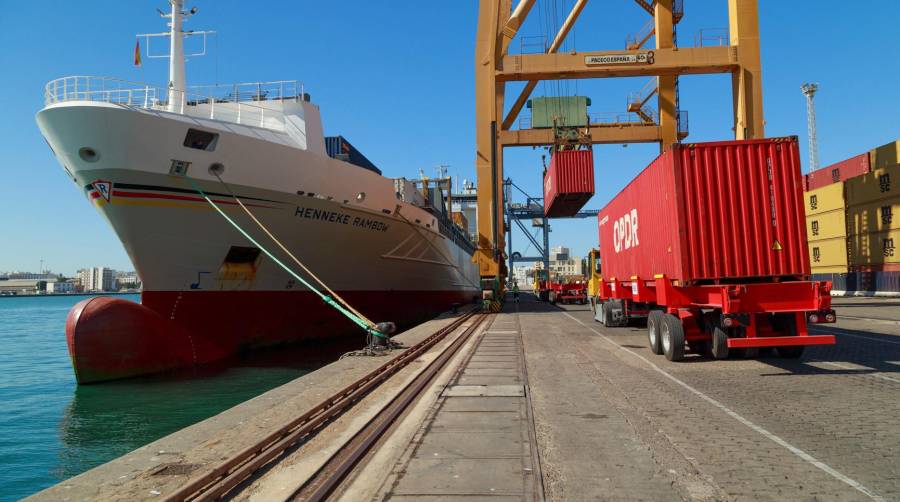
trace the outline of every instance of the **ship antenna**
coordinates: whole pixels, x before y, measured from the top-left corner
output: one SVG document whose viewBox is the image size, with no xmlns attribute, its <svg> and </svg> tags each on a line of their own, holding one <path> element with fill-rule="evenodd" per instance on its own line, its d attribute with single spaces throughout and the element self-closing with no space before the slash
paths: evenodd
<svg viewBox="0 0 900 502">
<path fill-rule="evenodd" d="M 203 36 L 203 47 L 201 51 L 190 55 L 195 56 L 201 56 L 206 54 L 206 36 L 217 33 L 213 31 L 183 31 L 183 22 L 199 11 L 195 6 L 188 11 L 184 11 L 184 0 L 169 0 L 172 10 L 168 13 L 156 8 L 161 18 L 169 19 L 169 31 L 164 33 L 142 34 L 137 36 L 147 38 L 147 56 L 151 58 L 169 57 L 169 76 L 167 96 L 168 100 L 167 111 L 179 113 L 183 110 L 187 86 L 185 72 L 184 38 L 190 36 Z M 168 55 L 151 55 L 149 41 L 150 37 L 170 37 L 170 49 Z"/>
</svg>

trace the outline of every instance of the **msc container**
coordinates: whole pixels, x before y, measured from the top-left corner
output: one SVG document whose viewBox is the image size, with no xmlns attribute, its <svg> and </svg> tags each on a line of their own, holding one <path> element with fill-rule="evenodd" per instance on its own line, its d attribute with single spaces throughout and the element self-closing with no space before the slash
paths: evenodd
<svg viewBox="0 0 900 502">
<path fill-rule="evenodd" d="M 648 280 L 662 274 L 681 285 L 700 284 L 721 279 L 807 276 L 810 270 L 803 206 L 803 191 L 797 137 L 675 145 L 656 159 L 598 213 L 603 277 L 626 281 L 632 276 Z"/>
<path fill-rule="evenodd" d="M 837 237 L 844 238 L 848 235 L 846 214 L 843 208 L 820 213 L 806 217 L 807 227 L 807 235 L 810 242 L 826 239 L 837 238 Z"/>
<path fill-rule="evenodd" d="M 340 136 L 325 137 L 326 154 L 330 157 L 347 162 L 357 166 L 374 172 L 380 175 L 381 171 L 368 159 L 360 152 L 345 138 Z"/>
<path fill-rule="evenodd" d="M 846 197 L 848 207 L 896 197 L 900 194 L 897 184 L 900 180 L 900 165 L 876 169 L 869 173 L 846 181 Z"/>
<path fill-rule="evenodd" d="M 872 169 L 877 169 L 894 166 L 900 163 L 900 140 L 897 140 L 878 147 L 869 152 L 870 160 Z"/>
<path fill-rule="evenodd" d="M 872 202 L 867 204 L 863 204 L 847 207 L 847 226 L 849 234 L 863 234 L 873 232 L 881 232 L 900 228 L 900 199 L 895 198 Z"/>
<path fill-rule="evenodd" d="M 843 210 L 845 206 L 844 183 L 838 182 L 816 189 L 808 191 L 803 195 L 806 216 L 810 216 L 826 212 L 837 210 Z"/>
<path fill-rule="evenodd" d="M 806 189 L 811 190 L 817 189 L 832 183 L 841 182 L 853 177 L 868 173 L 871 169 L 870 158 L 870 154 L 867 152 L 812 172 L 806 175 L 807 186 Z"/>
<path fill-rule="evenodd" d="M 565 217 L 575 215 L 588 201 L 594 195 L 594 174 L 592 149 L 574 150 L 557 151 L 552 154 L 550 165 L 545 174 L 543 183 L 544 193 L 544 214 L 549 217 Z"/>
<path fill-rule="evenodd" d="M 849 264 L 851 268 L 856 269 L 863 267 L 873 267 L 877 269 L 892 268 L 900 264 L 900 252 L 897 248 L 900 243 L 900 230 L 896 229 L 880 232 L 873 232 L 862 234 L 854 234 L 849 237 Z"/>
<path fill-rule="evenodd" d="M 556 126 L 581 127 L 587 126 L 589 122 L 587 108 L 591 103 L 589 98 L 582 96 L 563 96 L 559 97 L 540 97 L 529 100 L 526 106 L 531 109 L 532 123 L 532 128 L 548 128 Z"/>
<path fill-rule="evenodd" d="M 848 270 L 848 241 L 846 237 L 837 237 L 835 238 L 825 239 L 809 242 L 809 257 L 812 273 L 846 273 Z"/>
</svg>

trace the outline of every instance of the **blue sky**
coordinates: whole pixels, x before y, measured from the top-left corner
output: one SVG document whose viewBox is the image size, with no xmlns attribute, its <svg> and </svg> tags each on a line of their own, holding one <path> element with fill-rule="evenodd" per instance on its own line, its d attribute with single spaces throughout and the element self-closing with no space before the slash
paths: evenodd
<svg viewBox="0 0 900 502">
<path fill-rule="evenodd" d="M 474 179 L 474 48 L 477 1 L 454 1 L 239 2 L 235 0 L 196 0 L 199 11 L 186 28 L 219 30 L 218 40 L 208 56 L 187 62 L 189 84 L 300 79 L 321 107 L 327 134 L 344 134 L 389 176 L 415 177 L 421 167 L 431 174 L 438 164 L 450 164 L 453 176 Z M 0 68 L 4 69 L 0 102 L 6 120 L 0 121 L 0 177 L 4 188 L 0 203 L 0 270 L 37 270 L 42 257 L 49 268 L 69 274 L 84 266 L 108 265 L 120 269 L 133 268 L 113 232 L 66 178 L 40 136 L 33 117 L 42 105 L 42 87 L 48 80 L 67 75 L 101 75 L 160 84 L 166 80 L 166 60 L 146 60 L 140 70 L 130 64 L 136 33 L 159 32 L 165 28 L 154 8 L 167 6 L 166 1 L 59 1 L 15 3 L 15 15 L 0 15 Z M 817 106 L 821 163 L 827 165 L 900 137 L 899 68 L 894 57 L 900 50 L 900 39 L 894 34 L 900 2 L 786 2 L 760 1 L 766 135 L 800 135 L 806 163 L 805 101 L 798 88 L 805 81 L 820 82 Z M 690 141 L 722 140 L 731 137 L 731 95 L 729 75 L 683 77 L 680 87 L 682 108 L 689 112 Z M 565 48 L 571 51 L 622 49 L 627 34 L 640 29 L 649 17 L 633 2 L 589 2 Z M 595 146 L 597 193 L 587 207 L 600 208 L 659 152 L 654 145 Z M 591 112 L 623 112 L 629 91 L 640 89 L 646 79 L 619 79 L 540 84 L 535 95 L 577 92 L 592 98 Z M 680 46 L 691 46 L 698 29 L 727 28 L 726 0 L 686 0 L 684 18 L 678 28 Z M 535 196 L 540 194 L 541 152 L 527 148 L 506 151 L 506 173 Z M 580 256 L 597 243 L 596 223 L 592 220 L 555 220 L 550 245 L 567 245 Z M 540 0 L 520 33 L 529 36 L 547 35 L 574 0 Z"/>
</svg>

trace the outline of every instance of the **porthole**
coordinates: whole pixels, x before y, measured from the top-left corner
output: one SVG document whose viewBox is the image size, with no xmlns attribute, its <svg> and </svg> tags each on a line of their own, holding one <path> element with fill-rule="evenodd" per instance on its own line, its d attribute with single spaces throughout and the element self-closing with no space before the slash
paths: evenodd
<svg viewBox="0 0 900 502">
<path fill-rule="evenodd" d="M 90 147 L 81 147 L 78 152 L 82 160 L 93 163 L 98 161 L 100 157 L 98 152 L 94 149 Z"/>
<path fill-rule="evenodd" d="M 366 196 L 365 192 L 359 192 L 356 197 L 356 201 L 358 202 L 362 202 L 365 200 Z"/>
<path fill-rule="evenodd" d="M 225 167 L 222 163 L 214 163 L 209 166 L 208 172 L 212 175 L 219 177 L 224 173 Z"/>
</svg>

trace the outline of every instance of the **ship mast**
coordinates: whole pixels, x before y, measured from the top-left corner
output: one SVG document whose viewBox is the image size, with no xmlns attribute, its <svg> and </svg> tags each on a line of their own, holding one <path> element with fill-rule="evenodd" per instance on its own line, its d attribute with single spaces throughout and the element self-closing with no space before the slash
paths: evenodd
<svg viewBox="0 0 900 502">
<path fill-rule="evenodd" d="M 169 79 L 168 86 L 168 101 L 167 110 L 171 112 L 177 112 L 182 109 L 186 88 L 185 65 L 185 58 L 183 45 L 185 34 L 183 30 L 183 23 L 186 18 L 196 13 L 197 9 L 193 8 L 188 12 L 183 11 L 184 0 L 169 0 L 171 7 L 171 14 L 160 12 L 161 17 L 170 19 L 168 25 L 170 29 Z"/>
</svg>

